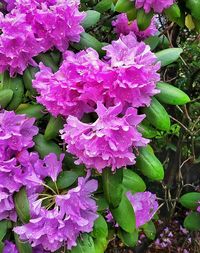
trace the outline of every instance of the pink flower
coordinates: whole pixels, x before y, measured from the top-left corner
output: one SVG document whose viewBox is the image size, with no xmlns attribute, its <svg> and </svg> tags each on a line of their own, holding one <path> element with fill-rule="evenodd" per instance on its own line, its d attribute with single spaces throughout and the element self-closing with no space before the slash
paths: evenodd
<svg viewBox="0 0 200 253">
<path fill-rule="evenodd" d="M 133 194 L 131 192 L 127 192 L 127 196 L 133 207 L 135 213 L 136 221 L 136 226 L 137 228 L 143 225 L 151 220 L 155 214 L 158 209 L 158 203 L 156 200 L 156 195 L 155 195 L 150 192 L 140 192 Z"/>
<path fill-rule="evenodd" d="M 144 8 L 145 12 L 148 13 L 153 9 L 154 12 L 158 13 L 162 13 L 164 9 L 169 8 L 174 2 L 174 0 L 136 0 L 136 1 L 135 5 L 137 9 Z"/>
<path fill-rule="evenodd" d="M 64 130 L 61 131 L 62 137 L 67 145 L 67 151 L 77 157 L 76 164 L 84 163 L 87 168 L 94 168 L 101 172 L 106 167 L 112 167 L 112 171 L 127 165 L 131 165 L 135 163 L 135 156 L 133 152 L 134 147 L 143 146 L 148 143 L 137 130 L 137 125 L 141 122 L 144 117 L 143 115 L 137 115 L 137 110 L 133 108 L 128 108 L 124 116 L 119 118 L 122 108 L 121 104 L 111 107 L 107 109 L 102 103 L 98 102 L 96 112 L 99 118 L 93 123 L 89 124 L 83 123 L 73 116 L 68 116 L 67 123 L 64 127 Z"/>
<path fill-rule="evenodd" d="M 93 192 L 97 190 L 97 181 L 93 180 L 88 180 L 88 177 L 84 178 L 79 178 L 77 187 L 69 190 L 66 194 L 60 195 L 56 195 L 54 199 L 55 203 L 54 202 L 55 207 L 51 210 L 47 210 L 42 204 L 42 200 L 36 200 L 30 203 L 32 212 L 30 221 L 26 224 L 14 228 L 15 233 L 19 234 L 21 239 L 26 241 L 28 240 L 32 247 L 41 246 L 46 250 L 54 252 L 64 245 L 69 249 L 76 245 L 76 241 L 78 237 L 81 233 L 88 233 L 92 231 L 94 223 L 98 216 L 96 213 L 97 211 L 97 207 L 95 202 L 91 196 Z"/>
<path fill-rule="evenodd" d="M 159 92 L 156 88 L 156 83 L 160 80 L 160 76 L 157 72 L 160 67 L 160 63 L 158 63 L 155 55 L 150 51 L 150 47 L 141 42 L 136 41 L 135 34 L 131 33 L 127 36 L 121 35 L 117 41 L 113 41 L 111 45 L 105 46 L 104 48 L 107 52 L 106 56 L 108 60 L 110 67 L 110 73 L 109 77 L 104 85 L 105 88 L 108 89 L 108 93 L 109 97 L 115 101 L 114 104 L 120 103 L 124 106 L 130 106 L 137 107 L 146 105 L 148 106 L 150 105 L 151 97 L 152 96 Z"/>
<path fill-rule="evenodd" d="M 137 25 L 137 21 L 136 20 L 132 21 L 129 21 L 126 13 L 123 13 L 118 15 L 116 20 L 112 22 L 112 25 L 116 28 L 114 29 L 118 36 L 121 34 L 126 35 L 127 35 L 131 32 L 133 32 L 137 38 L 139 40 L 143 40 L 151 36 L 155 35 L 158 31 L 156 27 L 155 18 L 153 18 L 150 25 L 146 30 L 142 31 L 140 31 Z"/>
<path fill-rule="evenodd" d="M 59 70 L 54 74 L 52 73 L 50 69 L 41 64 L 40 65 L 40 72 L 36 74 L 36 80 L 33 81 L 33 85 L 37 90 L 40 95 L 37 99 L 37 101 L 45 106 L 49 112 L 56 116 L 60 114 L 64 116 L 74 115 L 80 118 L 86 113 L 94 111 L 95 106 L 96 102 L 103 99 L 103 88 L 104 74 L 103 69 L 105 65 L 99 58 L 98 53 L 92 49 L 88 49 L 88 50 L 80 52 L 76 54 L 72 52 L 68 51 L 65 52 L 65 59 Z"/>
</svg>

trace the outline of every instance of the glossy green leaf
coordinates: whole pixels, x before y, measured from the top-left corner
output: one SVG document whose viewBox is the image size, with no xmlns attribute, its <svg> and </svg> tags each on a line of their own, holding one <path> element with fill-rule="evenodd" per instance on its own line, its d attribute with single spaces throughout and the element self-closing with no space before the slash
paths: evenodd
<svg viewBox="0 0 200 253">
<path fill-rule="evenodd" d="M 137 158 L 136 163 L 136 167 L 146 176 L 150 179 L 152 180 L 156 180 L 158 181 L 163 180 L 164 176 L 164 169 L 161 163 L 154 154 L 150 151 L 148 147 L 144 147 L 146 148 L 140 148 L 139 152 L 139 156 Z"/>
<path fill-rule="evenodd" d="M 39 70 L 39 68 L 33 67 L 29 66 L 31 67 L 26 68 L 26 69 L 23 73 L 23 80 L 25 88 L 30 91 L 33 95 L 36 95 L 37 93 L 35 89 L 34 89 L 32 85 L 32 81 L 35 79 L 35 75 Z"/>
<path fill-rule="evenodd" d="M 16 211 L 18 215 L 18 216 L 23 223 L 28 223 L 30 219 L 30 213 L 29 202 L 28 200 L 26 191 L 24 187 L 22 188 L 21 188 L 19 192 L 15 193 L 14 198 L 14 202 Z"/>
<path fill-rule="evenodd" d="M 106 249 L 108 244 L 108 240 L 105 238 L 98 238 L 94 239 L 94 241 L 95 253 L 104 253 Z"/>
<path fill-rule="evenodd" d="M 126 12 L 130 10 L 131 8 L 135 8 L 134 7 L 133 3 L 129 0 L 118 0 L 115 6 L 115 11 L 122 13 L 120 12 Z"/>
<path fill-rule="evenodd" d="M 106 210 L 109 206 L 108 203 L 105 198 L 104 195 L 101 194 L 95 195 L 96 205 L 97 203 L 99 213 L 101 211 L 102 211 Z"/>
<path fill-rule="evenodd" d="M 123 173 L 123 185 L 127 191 L 131 191 L 132 193 L 137 192 L 141 192 L 145 191 L 146 187 L 145 183 L 141 177 L 137 174 L 131 170 L 129 169 L 125 169 Z"/>
<path fill-rule="evenodd" d="M 118 235 L 119 237 L 125 245 L 129 247 L 133 247 L 137 244 L 138 240 L 138 232 L 139 231 L 135 230 L 131 233 L 127 233 L 127 232 L 121 229 L 118 231 Z"/>
<path fill-rule="evenodd" d="M 8 229 L 12 227 L 12 225 L 10 221 L 8 220 L 1 220 L 0 223 L 0 241 L 2 241 L 7 232 Z"/>
<path fill-rule="evenodd" d="M 91 47 L 97 51 L 101 56 L 102 54 L 103 56 L 104 52 L 102 49 L 102 43 L 93 36 L 88 33 L 84 32 L 81 35 L 80 41 L 81 42 L 72 44 L 73 47 L 78 50 L 84 50 L 90 47 Z"/>
<path fill-rule="evenodd" d="M 58 67 L 49 53 L 42 53 L 40 54 L 35 57 L 36 62 L 39 63 L 41 62 L 46 66 L 50 68 L 51 68 L 52 71 L 55 72 L 60 68 Z"/>
<path fill-rule="evenodd" d="M 184 223 L 184 227 L 189 230 L 195 231 L 199 231 L 200 229 L 200 213 L 198 212 L 192 212 L 185 218 Z"/>
<path fill-rule="evenodd" d="M 130 202 L 126 196 L 127 195 L 123 194 L 122 197 L 121 201 L 118 207 L 114 209 L 111 209 L 111 212 L 114 218 L 119 225 L 123 230 L 127 232 L 132 233 L 135 231 L 135 216 L 133 208 Z"/>
<path fill-rule="evenodd" d="M 110 9 L 111 9 L 112 4 L 112 0 L 102 0 L 99 2 L 98 3 L 94 8 L 95 10 L 101 13 L 105 13 L 104 12 L 109 10 Z"/>
<path fill-rule="evenodd" d="M 0 91 L 0 108 L 6 108 L 6 107 L 10 102 L 12 99 L 14 92 L 13 94 L 13 90 L 9 89 L 3 89 L 1 90 Z"/>
<path fill-rule="evenodd" d="M 56 118 L 52 116 L 51 116 L 49 121 L 45 130 L 44 137 L 46 140 L 50 140 L 56 138 L 56 137 L 59 133 L 60 129 L 64 128 L 63 127 L 64 122 L 63 118 L 59 116 Z"/>
<path fill-rule="evenodd" d="M 144 138 L 152 138 L 156 136 L 157 134 L 157 130 L 150 125 L 147 121 L 143 121 L 143 122 L 139 124 L 137 128 L 140 133 L 141 133 Z"/>
<path fill-rule="evenodd" d="M 191 12 L 192 16 L 198 20 L 200 20 L 200 1 L 198 0 L 186 0 L 186 6 Z"/>
<path fill-rule="evenodd" d="M 159 61 L 161 62 L 161 66 L 163 67 L 168 65 L 178 60 L 178 59 L 183 51 L 183 49 L 179 48 L 169 48 L 158 52 L 155 54 L 158 60 Z"/>
<path fill-rule="evenodd" d="M 42 105 L 38 104 L 30 104 L 26 103 L 28 104 L 20 104 L 16 110 L 16 113 L 19 114 L 25 114 L 29 117 L 33 117 L 37 119 L 40 119 L 46 114 L 44 113 L 45 109 Z"/>
<path fill-rule="evenodd" d="M 38 134 L 34 139 L 35 144 L 34 149 L 39 153 L 42 158 L 50 153 L 54 153 L 59 156 L 62 152 L 62 150 L 60 148 L 55 142 L 51 141 L 47 141 L 44 137 L 44 135 L 40 134 Z"/>
<path fill-rule="evenodd" d="M 22 242 L 19 238 L 19 236 L 15 233 L 14 232 L 15 243 L 19 252 L 20 253 L 32 253 L 32 247 L 26 242 Z"/>
<path fill-rule="evenodd" d="M 82 25 L 84 28 L 85 29 L 89 28 L 97 24 L 97 23 L 100 19 L 101 14 L 97 11 L 93 10 L 88 10 L 85 12 L 86 16 L 82 23 Z"/>
<path fill-rule="evenodd" d="M 123 174 L 123 170 L 121 169 L 118 170 L 114 173 L 112 172 L 110 168 L 108 168 L 103 170 L 102 178 L 103 184 L 104 194 L 107 201 L 111 207 L 117 207 L 121 201 L 123 188 L 122 189 Z"/>
<path fill-rule="evenodd" d="M 165 109 L 155 97 L 153 97 L 151 103 L 151 105 L 143 110 L 143 111 L 146 115 L 146 119 L 156 128 L 160 130 L 168 131 L 170 128 L 170 119 L 169 115 Z"/>
<path fill-rule="evenodd" d="M 65 189 L 72 185 L 77 179 L 80 175 L 78 172 L 74 171 L 62 171 L 59 175 L 57 179 L 57 183 L 58 189 Z"/>
<path fill-rule="evenodd" d="M 72 248 L 71 253 L 95 253 L 95 251 L 94 242 L 91 236 L 87 234 L 83 234 L 82 236 L 81 234 L 81 238 L 79 238 L 77 242 L 77 246 Z"/>
<path fill-rule="evenodd" d="M 99 238 L 107 238 L 108 236 L 108 227 L 106 222 L 103 216 L 99 214 L 98 214 L 99 216 L 95 222 L 94 225 L 93 229 L 92 236 L 98 239 Z"/>
<path fill-rule="evenodd" d="M 142 228 L 144 232 L 148 239 L 153 240 L 155 239 L 156 235 L 156 229 L 154 223 L 151 221 L 149 221 L 149 222 L 143 225 Z"/>
<path fill-rule="evenodd" d="M 199 205 L 198 203 L 200 200 L 200 193 L 198 192 L 190 192 L 188 193 L 187 193 L 181 196 L 180 200 L 179 201 L 182 205 L 183 206 L 186 208 L 194 210 L 196 210 Z"/>
<path fill-rule="evenodd" d="M 139 9 L 137 12 L 137 24 L 140 30 L 142 31 L 146 30 L 149 26 L 151 22 L 153 16 L 153 12 L 145 13 L 144 9 Z"/>
<path fill-rule="evenodd" d="M 162 82 L 158 82 L 157 85 L 157 87 L 160 91 L 160 93 L 156 95 L 156 97 L 160 102 L 173 105 L 182 105 L 187 103 L 191 100 L 190 99 L 186 93 L 179 89 L 167 83 Z"/>
<path fill-rule="evenodd" d="M 157 36 L 150 36 L 152 37 L 148 37 L 148 38 L 144 40 L 145 44 L 149 45 L 151 49 L 152 52 L 158 45 L 160 41 L 160 38 Z"/>
</svg>

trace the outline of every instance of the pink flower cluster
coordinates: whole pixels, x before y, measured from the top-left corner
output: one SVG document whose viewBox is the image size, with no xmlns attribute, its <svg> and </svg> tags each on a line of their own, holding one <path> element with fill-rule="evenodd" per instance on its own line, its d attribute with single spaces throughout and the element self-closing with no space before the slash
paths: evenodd
<svg viewBox="0 0 200 253">
<path fill-rule="evenodd" d="M 174 2 L 174 0 L 136 0 L 135 3 L 136 8 L 138 9 L 142 8 L 144 9 L 146 13 L 148 13 L 152 10 L 157 13 L 162 13 L 164 9 L 169 8 Z"/>
<path fill-rule="evenodd" d="M 159 79 L 159 75 L 157 72 L 160 67 L 155 55 L 151 52 L 149 47 L 142 42 L 138 42 L 132 32 L 129 35 L 120 37 L 117 41 L 113 41 L 111 45 L 104 47 L 107 53 L 104 60 L 100 60 L 96 51 L 90 48 L 76 54 L 67 50 L 65 54 L 65 58 L 59 70 L 53 74 L 51 70 L 43 65 L 40 66 L 41 71 L 37 73 L 33 85 L 37 90 L 40 95 L 37 97 L 37 101 L 45 106 L 49 112 L 56 116 L 60 114 L 68 118 L 62 136 L 67 145 L 67 151 L 78 157 L 77 164 L 84 163 L 87 168 L 96 168 L 100 173 L 104 167 L 111 166 L 112 170 L 135 163 L 135 157 L 132 151 L 139 146 L 144 146 L 147 142 L 137 130 L 137 126 L 142 120 L 144 116 L 137 115 L 137 110 L 132 108 L 149 105 L 151 100 L 151 96 L 157 93 L 156 84 Z M 97 114 L 97 120 L 89 125 L 80 121 L 85 114 L 93 112 Z"/>
<path fill-rule="evenodd" d="M 157 211 L 159 206 L 158 207 L 158 203 L 156 199 L 156 195 L 155 195 L 150 192 L 146 191 L 147 192 L 140 192 L 133 194 L 131 192 L 127 192 L 127 196 L 133 207 L 135 213 L 136 219 L 136 226 L 137 228 L 143 225 L 151 220 Z"/>
<path fill-rule="evenodd" d="M 144 31 L 140 31 L 138 27 L 137 22 L 136 20 L 132 21 L 129 21 L 126 13 L 122 13 L 117 16 L 117 19 L 112 22 L 112 24 L 114 28 L 115 34 L 116 32 L 118 36 L 121 34 L 127 35 L 131 32 L 133 32 L 136 36 L 139 41 L 143 40 L 151 36 L 154 36 L 158 31 L 156 27 L 156 25 L 155 18 L 153 18 L 151 22 L 149 27 L 145 30 Z"/>
<path fill-rule="evenodd" d="M 66 194 L 60 195 L 56 195 L 55 198 L 54 209 L 48 210 L 42 205 L 42 200 L 40 199 L 35 201 L 31 203 L 31 208 L 32 216 L 30 220 L 27 224 L 20 226 L 14 228 L 14 231 L 19 234 L 21 239 L 24 240 L 29 241 L 32 247 L 41 246 L 46 250 L 54 252 L 66 244 L 68 250 L 77 245 L 76 241 L 80 233 L 88 233 L 92 231 L 94 223 L 98 216 L 96 213 L 97 211 L 97 207 L 95 201 L 91 197 L 92 193 L 97 190 L 97 181 L 93 180 L 88 181 L 88 177 L 84 178 L 79 178 L 78 182 L 78 186 L 69 190 Z"/>
<path fill-rule="evenodd" d="M 80 24 L 86 15 L 78 11 L 79 4 L 79 0 L 74 1 L 68 0 L 50 0 L 46 1 L 40 0 L 19 0 L 12 3 L 12 7 L 7 8 L 13 8 L 13 10 L 4 16 L 0 14 L 0 28 L 2 32 L 0 35 L 0 72 L 4 72 L 5 70 L 9 70 L 11 76 L 17 73 L 22 74 L 25 69 L 28 65 L 37 65 L 32 58 L 42 52 L 45 52 L 54 47 L 63 52 L 68 48 L 69 42 L 78 42 L 83 29 Z"/>
</svg>

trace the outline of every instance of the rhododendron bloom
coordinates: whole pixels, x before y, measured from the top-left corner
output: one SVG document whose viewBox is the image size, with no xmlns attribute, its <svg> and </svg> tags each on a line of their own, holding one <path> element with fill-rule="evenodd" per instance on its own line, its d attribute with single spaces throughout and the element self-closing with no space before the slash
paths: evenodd
<svg viewBox="0 0 200 253">
<path fill-rule="evenodd" d="M 198 202 L 199 206 L 197 207 L 197 211 L 200 212 L 200 201 Z"/>
<path fill-rule="evenodd" d="M 19 253 L 19 251 L 17 249 L 16 245 L 13 243 L 9 241 L 5 241 L 4 248 L 3 247 L 3 252 L 1 253 Z"/>
<path fill-rule="evenodd" d="M 148 140 L 144 139 L 141 134 L 137 130 L 137 125 L 143 120 L 144 116 L 142 115 L 137 115 L 137 110 L 133 108 L 128 108 L 124 116 L 119 118 L 119 116 L 122 111 L 122 106 L 119 104 L 113 107 L 107 108 L 98 101 L 96 112 L 99 118 L 93 123 L 89 124 L 83 123 L 73 116 L 68 116 L 67 123 L 64 127 L 64 130 L 61 131 L 62 137 L 67 145 L 67 151 L 77 157 L 76 164 L 84 163 L 87 168 L 94 168 L 101 172 L 104 167 L 112 167 L 112 171 L 127 165 L 131 165 L 135 163 L 135 156 L 133 152 L 134 147 L 143 146 L 147 144 Z"/>
<path fill-rule="evenodd" d="M 133 207 L 136 219 L 136 226 L 137 228 L 143 225 L 151 220 L 155 214 L 158 209 L 158 203 L 156 199 L 156 195 L 151 193 L 152 192 L 140 192 L 133 194 L 131 192 L 127 192 L 127 196 Z"/>
<path fill-rule="evenodd" d="M 122 35 L 127 35 L 131 32 L 133 32 L 136 36 L 138 40 L 143 40 L 151 36 L 155 35 L 158 31 L 156 27 L 156 25 L 155 18 L 152 18 L 152 20 L 149 26 L 146 30 L 142 31 L 139 30 L 136 20 L 132 21 L 129 21 L 126 13 L 123 13 L 118 15 L 116 20 L 112 22 L 113 27 L 114 25 L 114 31 L 118 34 L 116 35 L 124 34 Z"/>
<path fill-rule="evenodd" d="M 102 70 L 106 65 L 101 61 L 100 61 L 98 53 L 92 49 L 88 49 L 88 50 L 80 52 L 76 54 L 72 52 L 68 51 L 65 52 L 65 59 L 59 70 L 54 74 L 53 74 L 51 70 L 40 63 L 40 72 L 36 74 L 36 80 L 33 81 L 33 85 L 37 90 L 40 95 L 37 99 L 37 101 L 45 106 L 49 112 L 56 116 L 60 114 L 64 116 L 74 115 L 81 118 L 84 113 L 90 112 L 94 111 L 94 109 L 96 102 L 103 99 L 103 82 L 104 78 Z"/>
<path fill-rule="evenodd" d="M 156 84 L 160 79 L 160 75 L 156 72 L 160 69 L 160 64 L 157 60 L 156 56 L 150 51 L 150 47 L 143 42 L 138 42 L 134 34 L 130 33 L 129 35 L 125 36 L 121 35 L 117 41 L 113 41 L 111 45 L 105 46 L 103 49 L 107 51 L 106 56 L 108 60 L 110 67 L 110 78 L 107 78 L 107 82 L 103 85 L 108 89 L 108 94 L 115 102 L 115 104 L 119 102 L 124 106 L 130 106 L 137 107 L 146 105 L 148 106 L 150 105 L 151 97 L 152 96 L 159 92 L 156 88 Z"/>
<path fill-rule="evenodd" d="M 55 195 L 55 206 L 52 210 L 48 210 L 41 206 L 42 199 L 37 200 L 31 204 L 32 210 L 31 218 L 29 223 L 23 225 L 13 229 L 19 235 L 22 240 L 28 240 L 33 247 L 38 246 L 42 246 L 46 250 L 53 252 L 60 248 L 61 246 L 66 245 L 69 250 L 74 246 L 76 246 L 76 241 L 80 233 L 91 232 L 95 221 L 99 215 L 96 214 L 97 208 L 95 201 L 91 197 L 92 193 L 97 190 L 97 181 L 93 180 L 89 180 L 86 176 L 86 178 L 79 178 L 77 187 L 69 190 L 67 194 L 61 195 Z M 34 214 L 34 205 L 37 209 Z"/>
<path fill-rule="evenodd" d="M 65 51 L 69 45 L 69 42 L 78 42 L 80 39 L 80 34 L 84 31 L 80 23 L 84 20 L 85 14 L 78 11 L 80 1 L 62 0 L 47 1 L 39 0 L 19 0 L 15 2 L 15 7 L 11 12 L 4 16 L 0 14 L 0 28 L 2 32 L 0 35 L 0 72 L 9 71 L 11 76 L 17 73 L 22 74 L 28 65 L 37 65 L 32 58 L 42 52 L 45 52 L 54 47 L 55 47 L 61 51 Z"/>
<path fill-rule="evenodd" d="M 137 9 L 142 8 L 144 8 L 145 12 L 148 13 L 152 10 L 157 13 L 161 13 L 164 9 L 169 8 L 174 2 L 174 0 L 135 0 L 135 5 Z"/>
</svg>

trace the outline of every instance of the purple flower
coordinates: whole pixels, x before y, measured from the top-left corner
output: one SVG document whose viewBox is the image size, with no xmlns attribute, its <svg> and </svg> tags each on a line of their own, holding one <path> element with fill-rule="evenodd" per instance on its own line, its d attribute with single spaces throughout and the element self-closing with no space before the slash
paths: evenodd
<svg viewBox="0 0 200 253">
<path fill-rule="evenodd" d="M 37 135 L 38 131 L 37 127 L 33 125 L 35 121 L 35 119 L 33 118 L 29 118 L 25 115 L 16 115 L 13 111 L 7 112 L 9 111 L 3 111 L 1 112 L 0 113 L 0 145 L 4 146 L 5 149 L 10 149 L 16 151 L 20 151 L 25 148 L 29 148 L 33 146 L 34 144 L 33 140 L 33 136 Z"/>
<path fill-rule="evenodd" d="M 200 212 L 200 201 L 198 202 L 199 206 L 197 207 L 197 211 Z"/>
<path fill-rule="evenodd" d="M 111 166 L 113 171 L 124 166 L 134 164 L 135 162 L 135 156 L 133 153 L 133 147 L 143 146 L 148 143 L 137 130 L 137 125 L 141 122 L 144 117 L 143 115 L 137 115 L 137 110 L 133 108 L 128 108 L 124 116 L 119 118 L 120 113 L 122 113 L 122 108 L 121 104 L 111 107 L 107 109 L 104 105 L 98 102 L 96 112 L 99 118 L 93 123 L 89 124 L 83 123 L 73 116 L 68 116 L 67 123 L 64 127 L 64 130 L 61 131 L 62 135 L 62 139 L 64 139 L 67 145 L 67 151 L 77 157 L 79 159 L 74 163 L 79 164 L 83 163 L 88 168 L 96 168 L 100 173 L 106 167 Z"/>
<path fill-rule="evenodd" d="M 127 196 L 133 207 L 135 213 L 136 221 L 136 226 L 137 228 L 143 225 L 151 220 L 158 209 L 158 203 L 156 199 L 156 195 L 155 195 L 150 192 L 140 192 L 133 194 L 131 192 L 127 192 Z"/>
<path fill-rule="evenodd" d="M 69 0 L 50 0 L 46 1 L 40 0 L 19 0 L 15 2 L 15 7 L 11 12 L 4 16 L 0 14 L 0 28 L 2 32 L 0 35 L 0 73 L 8 70 L 13 77 L 17 73 L 22 74 L 28 65 L 37 65 L 32 58 L 42 52 L 45 52 L 54 47 L 55 47 L 61 51 L 65 51 L 69 45 L 69 42 L 78 42 L 80 39 L 80 35 L 84 30 L 80 24 L 86 15 L 78 11 L 80 0 L 73 1 Z M 9 9 L 13 7 L 13 2 L 12 6 L 8 6 Z"/>
<path fill-rule="evenodd" d="M 155 35 L 158 31 L 156 27 L 156 25 L 155 18 L 153 18 L 151 22 L 149 27 L 145 30 L 144 31 L 140 31 L 138 27 L 137 22 L 136 20 L 132 21 L 129 21 L 126 13 L 123 13 L 118 15 L 116 20 L 112 22 L 112 25 L 116 28 L 114 29 L 118 36 L 121 34 L 126 35 L 127 35 L 131 32 L 133 32 L 137 38 L 139 40 L 143 40 L 151 36 Z"/>
<path fill-rule="evenodd" d="M 105 46 L 104 48 L 107 52 L 106 57 L 108 58 L 110 66 L 110 78 L 107 78 L 107 82 L 103 85 L 108 89 L 108 96 L 113 99 L 115 103 L 121 102 L 125 106 L 130 106 L 137 107 L 146 105 L 150 106 L 151 96 L 152 96 L 159 92 L 156 88 L 156 83 L 160 80 L 160 76 L 157 72 L 160 67 L 160 63 L 158 63 L 155 55 L 150 51 L 150 47 L 141 42 L 136 41 L 135 34 L 131 33 L 126 36 L 121 35 L 117 41 L 113 41 L 111 45 Z"/>
<path fill-rule="evenodd" d="M 13 199 L 11 195 L 11 194 L 6 192 L 6 189 L 0 191 L 0 221 L 4 219 L 8 219 L 13 221 L 16 222 L 17 218 L 16 211 L 15 213 Z"/>
<path fill-rule="evenodd" d="M 18 253 L 18 252 L 17 248 L 15 244 L 9 241 L 5 241 L 5 245 L 2 253 Z"/>
<path fill-rule="evenodd" d="M 104 77 L 102 72 L 102 68 L 106 65 L 99 59 L 98 53 L 92 49 L 87 49 L 89 50 L 78 52 L 80 53 L 74 54 L 73 52 L 67 51 L 65 53 L 65 59 L 58 72 L 53 74 L 50 69 L 41 64 L 40 67 L 41 71 L 36 74 L 36 80 L 33 81 L 33 85 L 37 90 L 40 95 L 37 99 L 38 102 L 46 106 L 47 110 L 55 116 L 60 114 L 64 116 L 74 115 L 81 119 L 83 114 L 94 111 L 96 101 L 103 99 L 103 85 Z"/>
<path fill-rule="evenodd" d="M 33 213 L 34 207 L 36 212 L 31 214 L 32 216 L 28 224 L 13 228 L 15 232 L 20 235 L 21 240 L 27 240 L 31 243 L 32 247 L 41 246 L 46 250 L 53 252 L 55 251 L 65 244 L 66 244 L 67 248 L 71 250 L 71 247 L 76 246 L 76 241 L 80 233 L 91 232 L 95 221 L 99 215 L 96 214 L 97 208 L 95 201 L 91 197 L 92 192 L 97 191 L 97 182 L 94 180 L 89 180 L 88 182 L 88 177 L 84 178 L 79 178 L 77 187 L 70 190 L 66 194 L 62 195 L 56 195 L 53 199 L 55 207 L 51 210 L 48 210 L 41 206 L 42 199 L 37 200 L 31 204 Z"/>
<path fill-rule="evenodd" d="M 174 2 L 174 0 L 136 0 L 135 5 L 137 9 L 144 8 L 145 12 L 148 13 L 153 9 L 154 12 L 158 13 L 162 13 L 164 9 L 169 8 Z"/>
</svg>

